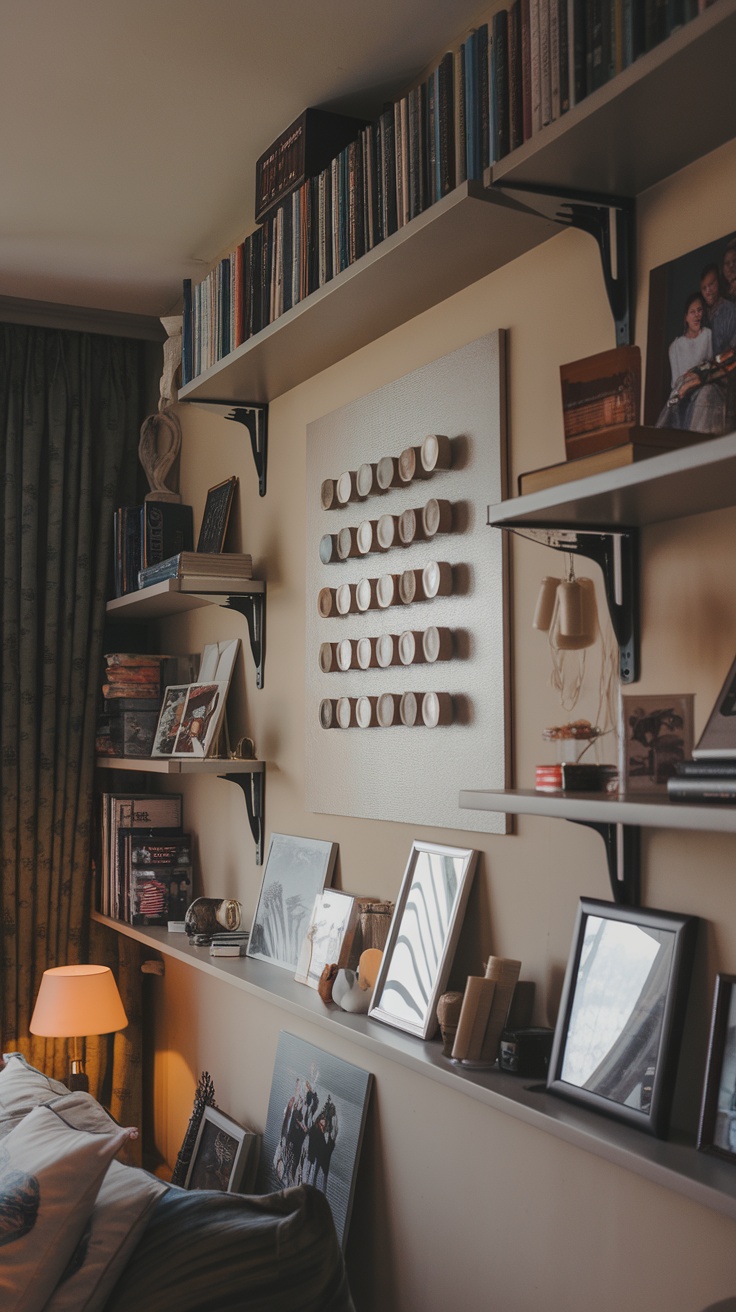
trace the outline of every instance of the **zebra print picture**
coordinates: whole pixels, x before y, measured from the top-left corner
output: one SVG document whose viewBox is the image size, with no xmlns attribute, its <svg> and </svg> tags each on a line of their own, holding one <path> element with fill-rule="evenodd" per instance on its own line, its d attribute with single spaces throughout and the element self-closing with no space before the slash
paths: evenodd
<svg viewBox="0 0 736 1312">
<path fill-rule="evenodd" d="M 338 845 L 328 840 L 311 839 L 274 833 L 271 838 L 257 907 L 247 947 L 247 955 L 295 971 L 306 932 L 309 927 L 315 899 L 332 880 Z"/>
<path fill-rule="evenodd" d="M 432 1038 L 437 1026 L 436 1008 L 438 1000 L 447 983 L 477 860 L 477 851 L 414 842 L 408 862 L 375 989 L 370 1015 L 424 1039 Z"/>
</svg>

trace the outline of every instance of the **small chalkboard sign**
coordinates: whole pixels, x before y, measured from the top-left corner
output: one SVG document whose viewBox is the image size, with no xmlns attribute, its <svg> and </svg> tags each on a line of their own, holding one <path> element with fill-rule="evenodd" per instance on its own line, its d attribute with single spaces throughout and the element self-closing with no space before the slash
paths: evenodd
<svg viewBox="0 0 736 1312">
<path fill-rule="evenodd" d="M 219 553 L 223 551 L 232 503 L 238 480 L 236 475 L 208 490 L 197 546 L 197 553 Z"/>
</svg>

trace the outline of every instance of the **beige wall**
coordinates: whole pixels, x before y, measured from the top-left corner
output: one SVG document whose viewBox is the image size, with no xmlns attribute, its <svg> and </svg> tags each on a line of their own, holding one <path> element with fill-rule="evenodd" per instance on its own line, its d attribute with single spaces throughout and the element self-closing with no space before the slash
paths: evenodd
<svg viewBox="0 0 736 1312">
<path fill-rule="evenodd" d="M 155 1107 L 157 1143 L 170 1162 L 176 1157 L 201 1069 L 213 1075 L 219 1104 L 236 1117 L 263 1128 L 278 1032 L 283 1027 L 374 1071 L 376 1079 L 347 1253 L 358 1310 L 443 1312 L 450 1307 L 507 1312 L 614 1312 L 691 1312 L 736 1291 L 736 1227 L 723 1217 L 408 1071 L 168 959 L 164 981 L 152 981 L 156 1030 Z M 240 546 L 253 554 L 256 572 L 269 580 L 265 690 L 256 692 L 249 652 L 233 698 L 234 724 L 255 737 L 258 755 L 268 761 L 266 830 L 332 838 L 340 843 L 338 882 L 347 891 L 395 896 L 413 838 L 474 844 L 483 854 L 461 947 L 462 969 L 477 971 L 487 951 L 523 959 L 523 975 L 538 982 L 537 1021 L 553 1023 L 579 895 L 609 897 L 602 843 L 583 827 L 522 816 L 509 837 L 474 835 L 461 827 L 453 832 L 311 814 L 303 810 L 304 633 L 305 427 L 311 420 L 495 328 L 509 328 L 511 475 L 563 458 L 558 365 L 615 344 L 594 241 L 568 231 L 271 404 L 267 498 L 258 498 L 247 435 L 236 426 L 187 408 L 184 412 L 183 488 L 199 519 L 206 488 L 235 471 L 240 479 Z M 698 732 L 736 649 L 734 510 L 650 529 L 643 534 L 641 692 L 694 691 Z M 704 1039 L 714 972 L 736 970 L 735 839 L 712 835 L 643 831 L 643 899 L 651 905 L 704 917 L 681 1106 L 693 1115 L 701 1088 Z M 736 211 L 736 142 L 642 197 L 639 207 L 637 341 L 645 347 L 648 268 L 733 228 Z M 513 543 L 511 659 L 517 784 L 529 786 L 540 751 L 540 730 L 553 712 L 546 647 L 530 624 L 539 578 L 561 567 L 559 556 L 519 539 Z M 219 780 L 184 780 L 186 822 L 198 833 L 203 892 L 239 897 L 249 923 L 260 882 L 240 792 Z M 245 623 L 224 611 L 170 624 L 166 643 L 196 650 L 215 636 L 246 635 Z"/>
</svg>

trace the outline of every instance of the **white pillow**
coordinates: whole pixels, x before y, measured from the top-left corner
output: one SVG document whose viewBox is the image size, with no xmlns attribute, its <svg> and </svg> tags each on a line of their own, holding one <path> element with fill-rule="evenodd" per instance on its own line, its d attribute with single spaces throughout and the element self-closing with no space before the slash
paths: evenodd
<svg viewBox="0 0 736 1312">
<path fill-rule="evenodd" d="M 108 1168 L 95 1202 L 89 1222 L 69 1264 L 46 1307 L 46 1312 L 96 1312 L 104 1307 L 145 1227 L 151 1210 L 158 1199 L 170 1186 L 142 1170 L 113 1161 Z"/>
<path fill-rule="evenodd" d="M 65 1085 L 48 1077 L 30 1065 L 20 1053 L 4 1054 L 6 1064 L 0 1071 L 0 1137 L 8 1131 L 3 1128 L 16 1124 L 33 1109 L 69 1092 Z"/>
<path fill-rule="evenodd" d="M 79 1242 L 93 1208 L 96 1197 L 111 1160 L 129 1137 L 130 1130 L 119 1126 L 95 1134 L 68 1126 L 63 1119 L 63 1099 L 58 1100 L 55 1107 L 37 1106 L 0 1143 L 0 1306 L 4 1312 L 41 1312 L 53 1292 Z"/>
</svg>

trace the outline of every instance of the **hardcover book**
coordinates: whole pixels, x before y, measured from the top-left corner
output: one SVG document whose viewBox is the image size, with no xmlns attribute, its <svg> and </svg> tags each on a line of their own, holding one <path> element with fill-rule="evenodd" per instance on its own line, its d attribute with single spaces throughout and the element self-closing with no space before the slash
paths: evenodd
<svg viewBox="0 0 736 1312">
<path fill-rule="evenodd" d="M 147 568 L 180 551 L 193 550 L 193 512 L 191 506 L 173 502 L 157 502 L 152 500 L 144 502 L 140 510 L 141 532 L 141 561 L 140 568 Z"/>
<path fill-rule="evenodd" d="M 256 165 L 256 197 L 255 220 L 260 224 L 270 215 L 277 205 L 309 178 L 318 175 L 344 147 L 359 136 L 365 120 L 308 107 L 258 159 Z"/>
</svg>

